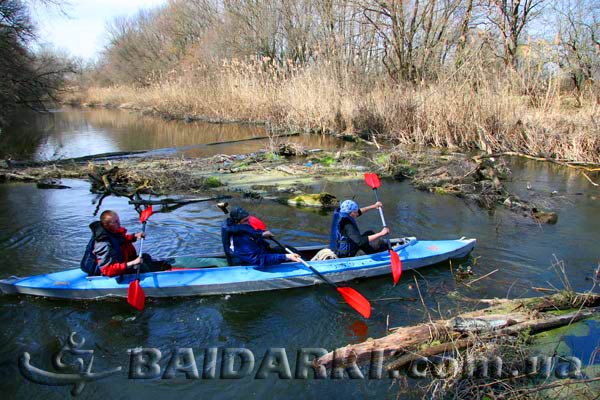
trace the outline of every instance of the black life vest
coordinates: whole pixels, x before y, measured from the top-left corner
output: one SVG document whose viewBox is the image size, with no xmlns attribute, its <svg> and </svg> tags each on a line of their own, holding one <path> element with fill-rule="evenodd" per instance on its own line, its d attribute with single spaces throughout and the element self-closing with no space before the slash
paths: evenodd
<svg viewBox="0 0 600 400">
<path fill-rule="evenodd" d="M 124 258 L 121 250 L 122 240 L 117 236 L 112 234 L 102 227 L 100 221 L 96 221 L 89 225 L 92 232 L 92 236 L 87 245 L 84 254 L 80 263 L 80 268 L 90 276 L 99 276 L 101 273 L 95 254 L 93 253 L 95 242 L 110 242 L 114 253 L 112 256 L 117 262 L 123 262 Z"/>
</svg>

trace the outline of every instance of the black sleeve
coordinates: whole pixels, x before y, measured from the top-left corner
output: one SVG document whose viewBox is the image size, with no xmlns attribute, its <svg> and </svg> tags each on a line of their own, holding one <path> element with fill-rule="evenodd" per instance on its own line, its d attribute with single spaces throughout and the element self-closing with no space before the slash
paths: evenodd
<svg viewBox="0 0 600 400">
<path fill-rule="evenodd" d="M 342 220 L 340 230 L 343 235 L 348 237 L 352 242 L 356 243 L 360 247 L 364 247 L 362 246 L 368 245 L 369 241 L 367 236 L 362 236 L 357 228 L 353 224 L 346 220 Z"/>
</svg>

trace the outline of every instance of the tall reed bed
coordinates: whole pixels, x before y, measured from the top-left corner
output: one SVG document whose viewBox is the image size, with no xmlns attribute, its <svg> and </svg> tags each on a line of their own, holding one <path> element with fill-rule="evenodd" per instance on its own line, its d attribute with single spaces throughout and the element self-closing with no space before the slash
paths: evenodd
<svg viewBox="0 0 600 400">
<path fill-rule="evenodd" d="M 577 93 L 582 105 L 577 106 L 573 95 L 559 78 L 543 76 L 539 70 L 499 71 L 492 75 L 476 68 L 465 69 L 433 84 L 392 84 L 384 74 L 367 77 L 327 62 L 301 68 L 290 63 L 280 66 L 267 59 L 250 62 L 231 60 L 222 62 L 218 66 L 195 65 L 166 75 L 153 77 L 145 87 L 121 86 L 91 87 L 78 94 L 80 102 L 91 103 L 129 104 L 141 108 L 150 107 L 179 116 L 191 114 L 228 119 L 267 120 L 280 127 L 297 127 L 362 134 L 397 143 L 412 143 L 453 148 L 480 149 L 491 152 L 513 151 L 530 155 L 600 163 L 600 119 L 599 88 L 590 84 L 584 93 Z"/>
</svg>

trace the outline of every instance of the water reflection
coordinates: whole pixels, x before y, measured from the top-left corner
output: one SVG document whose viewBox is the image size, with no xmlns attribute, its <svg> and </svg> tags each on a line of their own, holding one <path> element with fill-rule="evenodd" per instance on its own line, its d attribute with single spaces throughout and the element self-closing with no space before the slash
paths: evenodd
<svg viewBox="0 0 600 400">
<path fill-rule="evenodd" d="M 212 124 L 201 122 L 185 123 L 181 121 L 166 121 L 156 117 L 143 116 L 138 113 L 119 110 L 101 109 L 84 110 L 67 108 L 47 114 L 37 114 L 25 110 L 18 116 L 14 125 L 6 129 L 0 137 L 0 158 L 47 160 L 76 157 L 110 152 L 161 149 L 182 147 L 213 143 L 217 143 L 270 136 L 264 126 L 244 124 Z M 194 147 L 180 151 L 186 156 L 191 157 L 209 156 L 218 153 L 235 154 L 259 150 L 285 140 L 311 146 L 331 149 L 348 145 L 330 137 L 308 135 L 286 139 L 262 140 L 205 147 Z"/>
</svg>

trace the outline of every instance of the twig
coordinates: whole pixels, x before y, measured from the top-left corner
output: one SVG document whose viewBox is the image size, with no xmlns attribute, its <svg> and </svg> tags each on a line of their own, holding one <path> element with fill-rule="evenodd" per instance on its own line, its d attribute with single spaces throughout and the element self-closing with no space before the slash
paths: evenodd
<svg viewBox="0 0 600 400">
<path fill-rule="evenodd" d="M 507 152 L 496 153 L 492 154 L 485 154 L 473 157 L 474 160 L 476 161 L 483 158 L 488 158 L 504 156 L 514 156 L 526 158 L 538 161 L 545 161 L 553 163 L 571 168 L 583 170 L 590 172 L 600 171 L 600 168 L 591 168 L 587 166 L 592 166 L 596 167 L 600 166 L 600 164 L 590 162 L 578 161 L 572 161 L 555 159 L 546 157 L 538 157 L 518 152 L 507 151 Z"/>
<path fill-rule="evenodd" d="M 403 300 L 414 302 L 418 300 L 417 299 L 413 297 L 392 297 L 388 298 L 385 298 L 371 299 L 370 302 L 384 301 Z M 345 302 L 340 302 L 343 303 Z"/>
<path fill-rule="evenodd" d="M 593 186 L 598 187 L 599 185 L 599 184 L 592 181 L 591 179 L 585 172 L 581 171 L 582 174 Z"/>
<path fill-rule="evenodd" d="M 507 292 L 506 299 L 508 299 L 511 291 L 514 286 L 515 286 L 518 281 L 518 279 L 514 281 L 509 288 Z"/>
<path fill-rule="evenodd" d="M 558 289 L 548 281 L 546 281 L 547 284 L 553 288 L 556 292 L 560 292 L 561 290 Z"/>
<path fill-rule="evenodd" d="M 600 381 L 600 376 L 595 378 L 569 381 L 556 383 L 548 385 L 543 385 L 527 390 L 517 390 L 521 395 L 525 395 L 543 390 L 576 384 L 580 384 L 589 383 L 593 382 Z"/>
<path fill-rule="evenodd" d="M 424 308 L 427 313 L 430 322 L 433 326 L 433 321 L 430 313 L 424 301 L 420 288 L 418 281 L 417 281 L 415 276 L 413 276 L 414 281 L 416 285 L 421 302 Z"/>
<path fill-rule="evenodd" d="M 559 290 L 551 288 L 535 287 L 531 287 L 531 289 L 542 292 L 556 292 Z"/>
<path fill-rule="evenodd" d="M 492 271 L 489 273 L 483 276 L 465 284 L 466 286 L 470 286 L 470 285 L 487 277 L 497 272 L 500 269 L 495 269 L 497 270 Z"/>
</svg>

